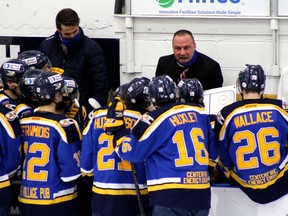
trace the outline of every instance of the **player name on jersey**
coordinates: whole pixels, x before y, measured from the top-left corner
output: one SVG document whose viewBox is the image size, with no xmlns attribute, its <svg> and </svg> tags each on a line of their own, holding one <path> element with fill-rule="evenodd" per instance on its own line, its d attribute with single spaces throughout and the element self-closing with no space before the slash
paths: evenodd
<svg viewBox="0 0 288 216">
<path fill-rule="evenodd" d="M 174 115 L 169 118 L 170 122 L 175 126 L 182 124 L 184 124 L 188 122 L 198 122 L 197 115 L 195 112 L 189 112 L 185 113 L 182 113 Z"/>
<path fill-rule="evenodd" d="M 94 129 L 104 128 L 103 127 L 106 120 L 106 116 L 103 116 L 103 117 L 95 119 L 94 124 Z M 124 117 L 124 121 L 127 129 L 128 127 L 130 130 L 135 123 L 136 123 L 136 119 L 131 118 L 127 117 Z"/>
<path fill-rule="evenodd" d="M 234 123 L 236 128 L 237 128 L 249 125 L 257 124 L 259 123 L 274 122 L 274 120 L 272 118 L 272 111 L 267 111 L 269 112 L 257 112 L 254 114 L 250 113 L 248 114 L 240 115 L 234 118 Z"/>
<path fill-rule="evenodd" d="M 50 129 L 49 127 L 37 126 L 31 126 L 27 125 L 29 126 L 23 125 L 25 126 L 21 126 L 23 135 L 26 136 L 30 136 L 44 138 L 49 138 L 50 136 Z"/>
</svg>

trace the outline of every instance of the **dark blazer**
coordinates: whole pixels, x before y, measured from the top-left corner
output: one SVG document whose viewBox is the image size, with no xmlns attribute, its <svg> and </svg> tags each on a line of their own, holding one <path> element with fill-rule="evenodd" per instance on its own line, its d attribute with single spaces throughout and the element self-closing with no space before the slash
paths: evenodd
<svg viewBox="0 0 288 216">
<path fill-rule="evenodd" d="M 223 82 L 223 78 L 221 69 L 219 63 L 207 56 L 197 51 L 197 59 L 188 70 L 186 74 L 186 78 L 197 78 L 201 83 L 205 91 L 213 88 L 222 87 Z M 177 83 L 180 75 L 184 69 L 177 64 L 177 60 L 172 53 L 171 55 L 163 56 L 159 58 L 158 64 L 156 70 L 155 76 L 160 76 L 165 74 L 168 75 Z"/>
</svg>

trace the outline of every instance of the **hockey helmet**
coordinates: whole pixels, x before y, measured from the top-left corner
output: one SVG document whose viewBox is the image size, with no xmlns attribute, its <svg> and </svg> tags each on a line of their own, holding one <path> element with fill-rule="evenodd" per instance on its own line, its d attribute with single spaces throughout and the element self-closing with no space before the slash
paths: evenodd
<svg viewBox="0 0 288 216">
<path fill-rule="evenodd" d="M 145 109 L 151 106 L 152 104 L 148 93 L 148 89 L 150 81 L 151 80 L 145 77 L 141 77 L 139 78 L 135 78 L 129 82 L 126 86 L 126 92 L 124 89 L 123 94 L 123 98 L 127 106 L 131 105 L 133 106 L 140 107 Z"/>
<path fill-rule="evenodd" d="M 243 90 L 248 91 L 256 91 L 262 94 L 263 94 L 265 87 L 266 76 L 263 69 L 260 65 L 252 65 L 246 64 L 243 70 L 240 71 L 238 76 L 237 83 L 238 88 L 241 94 Z"/>
<path fill-rule="evenodd" d="M 26 63 L 21 61 L 17 59 L 10 59 L 2 64 L 0 70 L 0 75 L 3 82 L 4 88 L 5 89 L 15 89 L 20 79 L 23 75 L 25 71 L 29 69 L 29 67 Z"/>
<path fill-rule="evenodd" d="M 124 83 L 126 84 L 121 85 L 115 90 L 114 95 L 115 97 L 119 97 L 123 99 L 124 101 L 123 96 L 126 91 L 128 83 Z"/>
<path fill-rule="evenodd" d="M 62 95 L 66 95 L 64 81 L 61 75 L 58 74 L 53 72 L 47 72 L 43 71 L 35 80 L 33 90 L 35 92 L 37 99 L 40 103 L 45 104 L 52 102 L 54 100 L 56 93 L 60 92 Z"/>
<path fill-rule="evenodd" d="M 51 68 L 51 63 L 48 57 L 41 52 L 37 50 L 28 50 L 19 54 L 18 59 L 25 62 L 30 68 L 35 69 L 44 69 L 45 65 L 46 66 L 49 68 Z"/>
<path fill-rule="evenodd" d="M 18 85 L 19 85 L 19 87 L 21 94 L 22 97 L 25 98 L 33 100 L 35 100 L 37 99 L 35 94 L 33 90 L 34 83 L 36 78 L 43 72 L 43 70 L 37 69 L 30 69 L 26 71 L 21 78 Z"/>
<path fill-rule="evenodd" d="M 199 104 L 203 106 L 204 106 L 203 99 L 204 101 L 204 91 L 202 86 L 200 82 L 197 78 L 193 78 L 191 79 L 182 79 L 178 84 L 178 95 L 180 100 L 184 100 L 186 102 L 191 102 Z"/>
<path fill-rule="evenodd" d="M 175 102 L 177 97 L 176 96 L 177 87 L 175 82 L 167 75 L 163 75 L 161 76 L 153 77 L 150 82 L 149 85 L 149 91 L 148 91 L 153 104 L 156 106 L 165 106 L 166 104 L 173 103 Z"/>
</svg>

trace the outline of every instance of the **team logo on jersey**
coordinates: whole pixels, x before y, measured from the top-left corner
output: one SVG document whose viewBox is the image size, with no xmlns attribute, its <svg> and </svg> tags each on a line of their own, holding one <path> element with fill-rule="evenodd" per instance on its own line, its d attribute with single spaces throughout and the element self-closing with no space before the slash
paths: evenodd
<svg viewBox="0 0 288 216">
<path fill-rule="evenodd" d="M 16 105 L 8 103 L 7 104 L 6 102 L 5 107 L 11 110 L 15 110 L 16 106 Z"/>
<path fill-rule="evenodd" d="M 141 117 L 141 121 L 145 122 L 146 124 L 151 125 L 154 120 L 152 117 L 146 114 L 145 114 Z"/>
<path fill-rule="evenodd" d="M 122 148 L 122 152 L 125 153 L 129 152 L 133 149 L 132 148 L 129 142 L 131 141 L 131 138 L 127 138 L 125 137 L 123 141 Z"/>
<path fill-rule="evenodd" d="M 74 122 L 70 119 L 62 119 L 64 120 L 60 120 L 59 123 L 62 127 L 67 127 L 72 124 L 74 124 Z"/>
<path fill-rule="evenodd" d="M 14 121 L 12 120 L 16 119 L 17 115 L 12 111 L 10 112 L 8 112 L 5 116 L 8 121 Z"/>
<path fill-rule="evenodd" d="M 225 120 L 221 113 L 222 112 L 218 112 L 216 118 L 219 123 L 223 125 L 223 124 Z"/>
</svg>

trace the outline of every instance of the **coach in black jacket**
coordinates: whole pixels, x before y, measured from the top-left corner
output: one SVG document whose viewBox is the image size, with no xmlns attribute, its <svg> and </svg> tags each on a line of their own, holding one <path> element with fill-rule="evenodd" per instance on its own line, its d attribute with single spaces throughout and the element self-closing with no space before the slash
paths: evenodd
<svg viewBox="0 0 288 216">
<path fill-rule="evenodd" d="M 56 24 L 57 30 L 54 35 L 51 36 L 44 40 L 40 45 L 39 50 L 49 57 L 53 67 L 58 67 L 64 69 L 64 75 L 73 78 L 79 86 L 80 96 L 80 103 L 85 106 L 88 112 L 93 109 L 91 108 L 88 102 L 88 98 L 94 98 L 102 105 L 106 105 L 109 88 L 107 71 L 104 56 L 100 45 L 95 41 L 85 35 L 82 29 L 79 25 L 80 20 L 77 13 L 73 10 L 69 8 L 60 10 L 56 17 Z"/>
<path fill-rule="evenodd" d="M 157 65 L 156 72 L 155 76 L 160 76 L 165 74 L 169 75 L 177 84 L 182 78 L 197 78 L 201 83 L 205 91 L 213 88 L 222 87 L 223 82 L 223 78 L 221 69 L 219 63 L 207 56 L 197 51 L 196 50 L 196 44 L 193 35 L 190 31 L 182 29 L 178 31 L 174 34 L 172 43 L 173 49 L 174 54 L 169 55 L 160 57 Z"/>
</svg>

